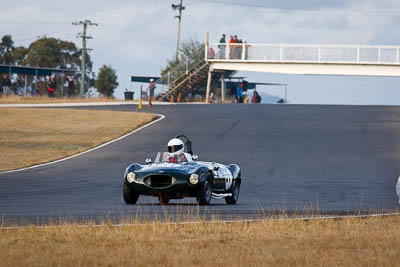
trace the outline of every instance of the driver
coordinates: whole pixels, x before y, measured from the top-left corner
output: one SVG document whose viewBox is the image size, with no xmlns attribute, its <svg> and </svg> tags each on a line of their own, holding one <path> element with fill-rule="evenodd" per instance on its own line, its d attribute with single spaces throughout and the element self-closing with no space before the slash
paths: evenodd
<svg viewBox="0 0 400 267">
<path fill-rule="evenodd" d="M 184 144 L 181 139 L 176 138 L 172 138 L 168 143 L 168 150 L 169 154 L 168 161 L 172 163 L 175 163 L 179 161 L 181 162 L 183 161 L 187 161 L 187 160 L 184 154 Z"/>
</svg>

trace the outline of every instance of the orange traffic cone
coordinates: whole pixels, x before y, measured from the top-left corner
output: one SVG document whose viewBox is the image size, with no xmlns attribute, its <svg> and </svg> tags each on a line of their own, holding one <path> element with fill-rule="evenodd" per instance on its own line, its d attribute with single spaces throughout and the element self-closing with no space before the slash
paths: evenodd
<svg viewBox="0 0 400 267">
<path fill-rule="evenodd" d="M 149 96 L 148 99 L 148 103 L 147 107 L 150 108 L 152 107 L 151 98 L 151 96 Z"/>
<path fill-rule="evenodd" d="M 178 95 L 177 101 L 179 104 L 181 100 L 181 96 L 182 96 L 180 92 Z"/>
</svg>

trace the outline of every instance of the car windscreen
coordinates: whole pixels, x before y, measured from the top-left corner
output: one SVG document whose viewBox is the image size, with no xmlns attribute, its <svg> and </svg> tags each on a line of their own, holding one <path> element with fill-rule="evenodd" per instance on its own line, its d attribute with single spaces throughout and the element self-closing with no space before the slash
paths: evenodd
<svg viewBox="0 0 400 267">
<path fill-rule="evenodd" d="M 183 163 L 188 162 L 188 160 L 185 154 L 183 153 L 178 154 L 165 152 L 158 152 L 156 157 L 155 159 L 155 163 Z"/>
</svg>

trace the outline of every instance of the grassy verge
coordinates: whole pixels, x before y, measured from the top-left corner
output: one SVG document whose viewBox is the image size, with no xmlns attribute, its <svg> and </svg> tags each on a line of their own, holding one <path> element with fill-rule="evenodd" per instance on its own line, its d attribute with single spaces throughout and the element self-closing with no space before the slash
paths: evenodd
<svg viewBox="0 0 400 267">
<path fill-rule="evenodd" d="M 9 95 L 11 96 L 4 96 L 0 97 L 0 104 L 36 104 L 59 103 L 75 103 L 98 102 L 117 102 L 124 101 L 118 99 L 102 97 L 96 98 L 85 98 L 81 99 L 77 98 L 50 98 L 42 96 L 40 97 L 25 97 L 13 95 Z"/>
<path fill-rule="evenodd" d="M 0 108 L 0 145 L 0 171 L 20 168 L 58 159 L 81 152 L 120 136 L 133 130 L 156 118 L 156 116 L 151 114 L 142 113 L 107 111 L 62 109 L 36 109 L 28 108 L 24 109 L 12 108 Z"/>
<path fill-rule="evenodd" d="M 155 222 L 137 226 L 111 227 L 112 226 L 96 227 L 90 225 L 84 228 L 69 224 L 58 227 L 41 229 L 34 227 L 23 229 L 1 230 L 0 249 L 0 261 L 3 266 L 56 266 L 216 266 L 264 266 L 268 265 L 303 266 L 396 266 L 400 259 L 400 235 L 398 229 L 400 217 L 333 220 L 289 221 L 275 221 L 269 220 L 252 223 L 236 223 L 226 224 L 219 222 L 192 224 L 166 224 Z"/>
</svg>

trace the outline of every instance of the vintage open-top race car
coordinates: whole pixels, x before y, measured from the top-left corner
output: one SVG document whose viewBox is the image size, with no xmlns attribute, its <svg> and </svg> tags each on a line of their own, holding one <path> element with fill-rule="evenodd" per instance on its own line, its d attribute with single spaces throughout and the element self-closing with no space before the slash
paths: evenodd
<svg viewBox="0 0 400 267">
<path fill-rule="evenodd" d="M 241 170 L 238 165 L 232 164 L 227 166 L 213 162 L 206 162 L 198 161 L 198 157 L 192 153 L 191 146 L 191 142 L 185 135 L 179 135 L 168 143 L 168 152 L 158 152 L 154 162 L 147 158 L 145 165 L 134 163 L 127 167 L 124 174 L 123 191 L 124 201 L 128 204 L 135 204 L 140 195 L 145 195 L 158 197 L 160 204 L 168 204 L 170 199 L 180 199 L 186 197 L 196 197 L 198 205 L 209 205 L 211 198 L 220 199 L 224 198 L 227 204 L 236 204 L 239 196 L 241 181 Z M 186 152 L 184 152 L 184 147 L 183 143 L 179 138 L 186 139 Z"/>
</svg>

